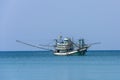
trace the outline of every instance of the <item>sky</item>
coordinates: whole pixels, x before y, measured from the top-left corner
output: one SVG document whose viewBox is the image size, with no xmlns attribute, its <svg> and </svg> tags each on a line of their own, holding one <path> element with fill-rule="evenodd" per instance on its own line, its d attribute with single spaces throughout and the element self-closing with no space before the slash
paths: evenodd
<svg viewBox="0 0 120 80">
<path fill-rule="evenodd" d="M 63 35 L 63 37 L 73 37 L 76 42 L 79 38 L 83 38 L 85 39 L 87 43 L 101 42 L 102 43 L 98 45 L 94 45 L 88 50 L 120 50 L 120 1 L 118 0 L 0 0 L 0 51 L 12 51 L 33 50 L 39 50 L 39 49 L 24 45 L 16 42 L 16 40 L 20 40 L 32 44 L 36 45 L 43 44 L 51 44 L 53 43 L 55 38 L 58 38 L 59 35 Z"/>
</svg>

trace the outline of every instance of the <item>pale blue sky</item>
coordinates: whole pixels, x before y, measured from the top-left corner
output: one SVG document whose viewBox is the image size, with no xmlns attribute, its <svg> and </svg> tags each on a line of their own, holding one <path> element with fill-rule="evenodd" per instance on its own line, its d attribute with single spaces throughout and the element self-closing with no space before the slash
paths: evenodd
<svg viewBox="0 0 120 80">
<path fill-rule="evenodd" d="M 114 50 L 119 49 L 120 51 L 120 1 L 118 0 L 0 0 L 0 51 L 13 50 L 38 50 L 40 49 L 33 48 L 22 44 L 16 43 L 16 40 L 20 40 L 31 43 L 36 45 L 41 44 L 47 44 L 53 41 L 57 36 L 61 34 L 65 36 L 72 37 L 75 39 L 82 38 L 80 37 L 85 38 L 87 42 L 91 43 L 96 42 L 101 42 L 102 44 L 91 47 L 90 50 Z"/>
</svg>

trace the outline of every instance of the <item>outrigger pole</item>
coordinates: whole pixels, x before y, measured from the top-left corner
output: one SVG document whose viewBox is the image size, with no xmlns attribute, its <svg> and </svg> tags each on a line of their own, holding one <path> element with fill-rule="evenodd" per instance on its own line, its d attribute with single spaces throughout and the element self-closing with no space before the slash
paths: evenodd
<svg viewBox="0 0 120 80">
<path fill-rule="evenodd" d="M 27 45 L 33 47 L 45 50 L 52 51 L 53 51 L 53 50 L 41 47 L 34 45 L 21 41 L 20 40 L 16 40 L 16 42 Z"/>
<path fill-rule="evenodd" d="M 93 45 L 100 44 L 102 43 L 100 42 L 95 42 L 97 43 L 93 43 L 89 44 L 89 47 Z"/>
</svg>

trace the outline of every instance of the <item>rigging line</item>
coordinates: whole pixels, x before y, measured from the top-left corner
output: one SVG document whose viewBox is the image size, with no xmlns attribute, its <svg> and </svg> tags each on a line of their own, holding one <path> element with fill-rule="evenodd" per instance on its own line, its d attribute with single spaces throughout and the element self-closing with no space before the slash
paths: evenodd
<svg viewBox="0 0 120 80">
<path fill-rule="evenodd" d="M 53 50 L 41 47 L 34 45 L 27 43 L 24 42 L 19 40 L 16 40 L 16 42 L 20 43 L 33 47 L 46 50 L 53 51 Z"/>
<path fill-rule="evenodd" d="M 88 45 L 90 46 L 98 44 L 101 44 L 101 42 L 95 42 L 97 43 L 92 43 Z"/>
</svg>

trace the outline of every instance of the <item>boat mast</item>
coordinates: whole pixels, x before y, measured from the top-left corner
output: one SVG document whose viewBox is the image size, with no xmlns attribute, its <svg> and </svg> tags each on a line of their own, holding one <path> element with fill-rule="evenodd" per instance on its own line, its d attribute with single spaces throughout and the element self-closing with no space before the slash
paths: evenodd
<svg viewBox="0 0 120 80">
<path fill-rule="evenodd" d="M 85 39 L 79 39 L 79 49 L 82 48 L 84 48 L 85 43 L 84 40 Z"/>
</svg>

